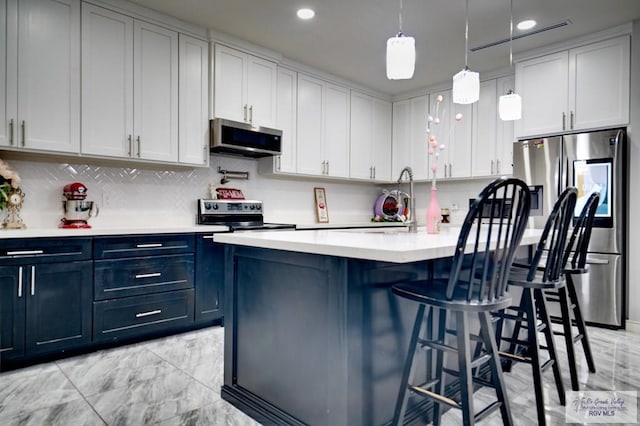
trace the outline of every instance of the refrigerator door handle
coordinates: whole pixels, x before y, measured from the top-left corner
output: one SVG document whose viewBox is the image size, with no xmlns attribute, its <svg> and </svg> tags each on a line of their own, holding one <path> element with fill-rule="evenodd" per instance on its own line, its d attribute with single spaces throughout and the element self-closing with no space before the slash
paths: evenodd
<svg viewBox="0 0 640 426">
<path fill-rule="evenodd" d="M 586 264 L 597 265 L 607 265 L 610 263 L 608 259 L 599 259 L 588 256 L 587 255 Z"/>
</svg>

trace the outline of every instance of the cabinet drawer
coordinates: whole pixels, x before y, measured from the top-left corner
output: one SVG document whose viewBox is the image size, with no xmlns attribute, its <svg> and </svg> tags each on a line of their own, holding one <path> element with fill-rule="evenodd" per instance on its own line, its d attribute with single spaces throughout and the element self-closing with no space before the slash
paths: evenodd
<svg viewBox="0 0 640 426">
<path fill-rule="evenodd" d="M 94 262 L 95 274 L 95 300 L 102 300 L 191 288 L 194 284 L 194 254 L 186 254 L 110 260 L 99 260 Z"/>
<path fill-rule="evenodd" d="M 94 302 L 93 307 L 94 320 L 93 327 L 93 337 L 95 342 L 103 342 L 139 336 L 149 333 L 158 332 L 192 324 L 194 320 L 194 293 L 192 289 L 149 295 Z"/>
<path fill-rule="evenodd" d="M 194 252 L 194 234 L 171 234 L 147 235 L 129 236 L 101 237 L 94 237 L 94 259 L 102 259 L 149 256 L 187 253 Z"/>
<path fill-rule="evenodd" d="M 0 240 L 0 264 L 5 265 L 44 263 L 57 262 L 68 262 L 84 260 L 89 260 L 92 256 L 92 251 L 91 238 L 85 238 L 68 237 L 64 238 L 4 239 Z"/>
</svg>

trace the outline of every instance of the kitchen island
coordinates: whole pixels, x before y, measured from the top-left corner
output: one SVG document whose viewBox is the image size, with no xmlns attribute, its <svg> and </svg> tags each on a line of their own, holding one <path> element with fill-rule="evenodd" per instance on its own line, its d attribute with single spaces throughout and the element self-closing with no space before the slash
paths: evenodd
<svg viewBox="0 0 640 426">
<path fill-rule="evenodd" d="M 222 397 L 264 424 L 359 425 L 381 425 L 391 421 L 410 332 L 417 305 L 394 297 L 389 289 L 394 282 L 426 278 L 446 269 L 457 240 L 459 228 L 444 228 L 439 235 L 429 235 L 422 229 L 416 234 L 407 233 L 404 229 L 292 231 L 216 234 L 213 240 L 226 245 L 225 290 L 225 367 Z M 537 243 L 540 231 L 527 230 L 522 242 L 522 246 Z M 412 401 L 409 413 L 419 416 L 419 407 Z"/>
</svg>

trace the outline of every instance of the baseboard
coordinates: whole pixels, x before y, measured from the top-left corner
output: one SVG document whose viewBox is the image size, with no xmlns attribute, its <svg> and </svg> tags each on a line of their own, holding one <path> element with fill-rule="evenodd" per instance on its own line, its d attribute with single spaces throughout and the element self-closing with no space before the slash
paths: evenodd
<svg viewBox="0 0 640 426">
<path fill-rule="evenodd" d="M 632 321 L 627 319 L 625 323 L 625 327 L 627 331 L 637 334 L 640 334 L 640 322 L 636 321 Z"/>
</svg>

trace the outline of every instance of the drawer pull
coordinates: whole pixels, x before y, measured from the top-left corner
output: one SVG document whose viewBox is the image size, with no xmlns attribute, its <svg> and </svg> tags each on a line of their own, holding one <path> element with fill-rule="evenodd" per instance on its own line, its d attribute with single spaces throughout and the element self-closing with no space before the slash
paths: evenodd
<svg viewBox="0 0 640 426">
<path fill-rule="evenodd" d="M 7 254 L 8 256 L 15 255 L 33 255 L 44 254 L 44 250 L 20 250 L 16 251 L 8 251 Z"/>
<path fill-rule="evenodd" d="M 159 314 L 163 311 L 159 309 L 156 310 L 145 312 L 138 313 L 135 315 L 137 319 L 138 318 L 154 315 Z"/>
<path fill-rule="evenodd" d="M 158 272 L 156 273 L 138 274 L 135 275 L 135 278 L 138 279 L 156 277 L 160 277 L 161 275 L 162 274 Z"/>
<path fill-rule="evenodd" d="M 31 266 L 31 296 L 35 296 L 35 266 Z"/>
<path fill-rule="evenodd" d="M 18 295 L 17 293 L 18 298 L 21 298 L 23 293 L 23 267 L 21 266 L 20 265 L 18 275 L 19 273 L 18 284 Z"/>
<path fill-rule="evenodd" d="M 139 248 L 154 248 L 161 247 L 164 245 L 161 243 L 152 243 L 148 244 L 137 244 L 136 247 Z"/>
<path fill-rule="evenodd" d="M 214 236 L 212 235 L 205 235 L 207 236 L 202 236 L 202 239 L 207 240 L 213 240 L 214 238 Z"/>
</svg>

